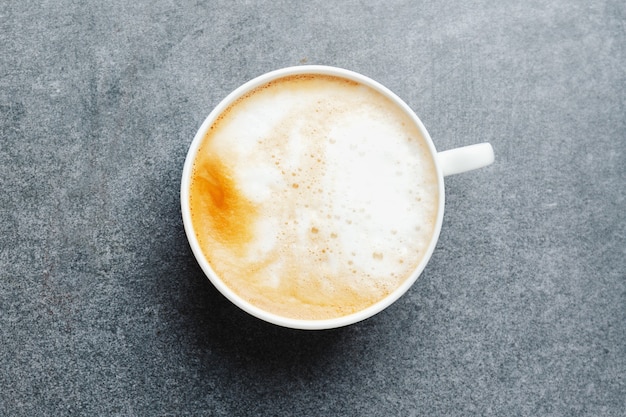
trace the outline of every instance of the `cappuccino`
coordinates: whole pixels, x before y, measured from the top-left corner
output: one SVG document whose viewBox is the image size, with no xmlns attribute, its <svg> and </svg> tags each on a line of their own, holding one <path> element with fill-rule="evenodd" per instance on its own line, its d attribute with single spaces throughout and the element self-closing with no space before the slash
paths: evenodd
<svg viewBox="0 0 626 417">
<path fill-rule="evenodd" d="M 426 253 L 435 233 L 439 202 L 439 179 L 430 148 L 411 116 L 394 101 L 369 86 L 344 78 L 319 74 L 285 76 L 257 87 L 238 99 L 223 111 L 208 130 L 194 158 L 189 190 L 191 223 L 202 253 L 218 277 L 237 295 L 260 309 L 288 318 L 315 320 L 338 318 L 363 310 L 383 299 L 410 278 Z"/>
</svg>

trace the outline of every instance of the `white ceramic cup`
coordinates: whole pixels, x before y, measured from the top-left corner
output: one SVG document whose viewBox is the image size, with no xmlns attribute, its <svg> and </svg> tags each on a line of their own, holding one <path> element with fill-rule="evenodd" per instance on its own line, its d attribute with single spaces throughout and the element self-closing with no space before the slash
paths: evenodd
<svg viewBox="0 0 626 417">
<path fill-rule="evenodd" d="M 196 134 L 190 146 L 183 169 L 181 187 L 181 206 L 185 231 L 191 248 L 200 266 L 215 287 L 234 304 L 250 314 L 268 322 L 284 327 L 308 330 L 315 330 L 335 328 L 352 324 L 373 316 L 392 304 L 410 288 L 425 268 L 435 248 L 442 225 L 444 209 L 444 177 L 480 168 L 491 164 L 494 160 L 493 149 L 489 143 L 482 143 L 440 152 L 437 152 L 429 134 L 418 117 L 403 100 L 381 84 L 363 75 L 347 70 L 335 67 L 310 65 L 284 68 L 264 74 L 242 85 L 226 97 L 207 117 Z M 223 280 L 216 274 L 201 249 L 194 231 L 190 213 L 189 192 L 194 160 L 200 145 L 207 132 L 221 114 L 234 102 L 257 87 L 276 79 L 299 74 L 318 74 L 335 76 L 355 81 L 370 87 L 389 98 L 411 118 L 427 143 L 437 172 L 439 201 L 435 227 L 430 243 L 424 256 L 411 275 L 394 291 L 378 302 L 362 310 L 352 314 L 335 318 L 318 320 L 304 320 L 280 316 L 258 308 L 242 298 L 225 284 Z"/>
</svg>

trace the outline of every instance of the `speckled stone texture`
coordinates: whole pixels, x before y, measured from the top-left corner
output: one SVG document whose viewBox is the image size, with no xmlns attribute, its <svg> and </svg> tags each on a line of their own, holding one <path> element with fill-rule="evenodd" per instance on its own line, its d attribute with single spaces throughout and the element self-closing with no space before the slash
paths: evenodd
<svg viewBox="0 0 626 417">
<path fill-rule="evenodd" d="M 323 415 L 362 416 L 624 416 L 626 404 L 626 4 L 622 0 L 499 2 L 382 1 L 306 2 L 274 1 L 2 1 L 0 7 L 0 416 L 290 416 Z M 230 90 L 265 71 L 301 63 L 335 65 L 364 73 L 391 88 L 419 114 L 440 150 L 483 141 L 493 143 L 497 163 L 486 169 L 446 179 L 446 213 L 438 248 L 422 276 L 406 295 L 378 316 L 346 328 L 316 333 L 281 329 L 252 318 L 225 300 L 201 273 L 185 239 L 179 205 L 180 176 L 187 148 L 204 117 Z"/>
</svg>

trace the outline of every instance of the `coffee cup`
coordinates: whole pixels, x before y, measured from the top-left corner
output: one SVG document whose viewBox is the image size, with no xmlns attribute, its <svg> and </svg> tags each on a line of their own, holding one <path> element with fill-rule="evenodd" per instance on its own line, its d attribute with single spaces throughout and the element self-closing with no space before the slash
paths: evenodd
<svg viewBox="0 0 626 417">
<path fill-rule="evenodd" d="M 329 329 L 353 324 L 379 313 L 403 295 L 419 277 L 433 253 L 442 225 L 444 206 L 444 177 L 487 166 L 494 161 L 493 149 L 488 142 L 437 152 L 426 128 L 407 104 L 383 85 L 363 75 L 336 67 L 310 65 L 279 69 L 260 76 L 240 86 L 219 103 L 200 126 L 189 148 L 182 173 L 181 204 L 184 227 L 193 255 L 210 281 L 230 301 L 255 317 L 280 326 L 309 330 Z"/>
</svg>

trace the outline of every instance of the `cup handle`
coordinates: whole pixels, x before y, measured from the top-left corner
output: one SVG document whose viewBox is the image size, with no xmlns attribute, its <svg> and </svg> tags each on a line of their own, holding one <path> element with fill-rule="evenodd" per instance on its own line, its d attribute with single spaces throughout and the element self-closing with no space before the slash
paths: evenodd
<svg viewBox="0 0 626 417">
<path fill-rule="evenodd" d="M 457 148 L 436 153 L 438 162 L 442 170 L 443 176 L 447 176 L 465 172 L 487 166 L 494 162 L 494 152 L 490 143 L 481 143 Z"/>
</svg>

